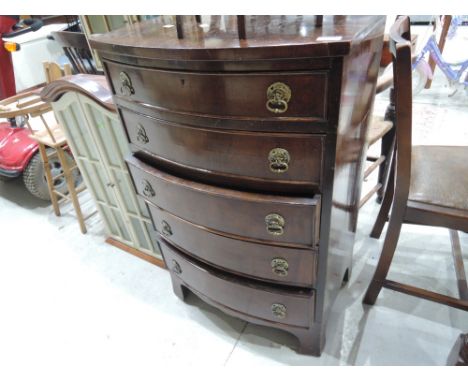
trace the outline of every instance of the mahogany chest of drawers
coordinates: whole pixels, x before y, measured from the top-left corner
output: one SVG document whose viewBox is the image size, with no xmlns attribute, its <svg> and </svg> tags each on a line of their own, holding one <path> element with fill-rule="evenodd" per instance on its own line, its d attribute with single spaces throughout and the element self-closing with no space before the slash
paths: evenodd
<svg viewBox="0 0 468 382">
<path fill-rule="evenodd" d="M 162 17 L 91 38 L 91 46 L 99 51 L 133 154 L 127 162 L 137 193 L 146 201 L 165 262 L 170 272 L 175 293 L 183 299 L 187 289 L 223 311 L 251 322 L 290 331 L 299 339 L 299 352 L 320 355 L 324 345 L 327 316 L 338 291 L 350 275 L 357 204 L 360 196 L 360 181 L 368 119 L 373 101 L 381 51 L 385 19 L 381 17 L 325 17 L 319 26 L 314 16 L 245 16 L 240 34 L 235 16 L 185 17 L 181 25 L 168 24 Z"/>
</svg>

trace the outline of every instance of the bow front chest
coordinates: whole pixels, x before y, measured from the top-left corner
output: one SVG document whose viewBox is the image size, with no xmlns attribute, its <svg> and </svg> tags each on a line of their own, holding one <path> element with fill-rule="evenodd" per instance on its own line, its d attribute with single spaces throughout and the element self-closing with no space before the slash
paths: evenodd
<svg viewBox="0 0 468 382">
<path fill-rule="evenodd" d="M 133 154 L 127 161 L 136 191 L 146 201 L 165 263 L 171 274 L 174 292 L 182 299 L 188 290 L 222 311 L 250 322 L 286 330 L 299 338 L 299 352 L 320 355 L 324 345 L 327 318 L 336 295 L 350 275 L 356 215 L 360 194 L 361 174 L 368 120 L 373 101 L 382 45 L 385 17 L 316 16 L 184 16 L 174 21 L 161 17 L 91 38 L 91 46 L 99 52 Z"/>
</svg>

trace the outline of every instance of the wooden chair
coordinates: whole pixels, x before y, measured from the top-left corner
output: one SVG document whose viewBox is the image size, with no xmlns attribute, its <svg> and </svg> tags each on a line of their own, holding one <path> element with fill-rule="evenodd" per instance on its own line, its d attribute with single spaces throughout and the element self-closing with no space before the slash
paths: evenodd
<svg viewBox="0 0 468 382">
<path fill-rule="evenodd" d="M 70 62 L 75 73 L 92 74 L 97 74 L 99 73 L 96 67 L 88 42 L 84 33 L 80 32 L 57 31 L 51 33 L 52 38 L 61 46 Z"/>
<path fill-rule="evenodd" d="M 392 159 L 389 180 L 380 211 L 371 234 L 372 237 L 379 237 L 388 215 L 391 205 L 392 209 L 386 235 L 381 254 L 375 273 L 364 297 L 364 304 L 374 304 L 382 287 L 468 311 L 468 290 L 458 238 L 457 230 L 468 231 L 468 179 L 466 175 L 468 164 L 468 147 L 424 146 L 411 146 L 412 110 L 410 25 L 408 17 L 399 17 L 390 31 L 390 48 L 393 56 L 396 139 L 394 154 Z M 394 255 L 403 223 L 449 227 L 460 298 L 456 298 L 386 279 Z"/>
<path fill-rule="evenodd" d="M 46 79 L 46 83 L 50 83 L 51 82 L 59 79 L 63 77 L 63 76 L 72 75 L 72 70 L 70 65 L 69 64 L 65 64 L 62 69 L 57 63 L 53 62 L 43 62 L 43 66 Z"/>
<path fill-rule="evenodd" d="M 72 203 L 76 213 L 81 232 L 84 234 L 87 232 L 85 220 L 94 215 L 94 213 L 84 218 L 78 198 L 78 194 L 86 189 L 84 182 L 78 187 L 76 187 L 74 173 L 78 173 L 78 168 L 76 163 L 67 153 L 69 149 L 66 138 L 62 129 L 57 123 L 51 125 L 41 113 L 39 116 L 45 128 L 37 130 L 28 124 L 31 133 L 30 137 L 38 143 L 41 157 L 43 163 L 50 196 L 54 211 L 57 217 L 61 215 L 59 204 L 60 200 L 66 200 Z M 57 156 L 61 165 L 62 173 L 53 176 L 49 162 L 53 156 Z M 59 177 L 63 177 L 67 185 L 68 194 L 65 194 L 56 189 L 55 182 Z"/>
<path fill-rule="evenodd" d="M 381 141 L 380 155 L 377 157 L 368 155 L 365 161 L 372 162 L 365 170 L 362 178 L 363 182 L 367 181 L 369 176 L 378 168 L 378 178 L 377 183 L 360 199 L 358 210 L 377 192 L 377 200 L 380 204 L 383 198 L 384 191 L 387 186 L 389 176 L 390 164 L 390 160 L 393 152 L 395 136 L 394 122 L 395 116 L 394 92 L 390 91 L 390 103 L 384 116 L 373 115 L 370 120 L 366 142 L 368 148 Z M 382 75 L 378 79 L 376 89 L 377 94 L 382 92 L 392 86 L 393 82 L 393 75 L 389 74 Z"/>
<path fill-rule="evenodd" d="M 76 213 L 80 228 L 83 234 L 87 232 L 85 220 L 94 215 L 97 210 L 84 218 L 78 198 L 78 194 L 86 189 L 84 182 L 77 188 L 75 184 L 75 175 L 80 172 L 70 152 L 65 135 L 60 125 L 56 121 L 51 106 L 47 103 L 41 100 L 39 93 L 42 89 L 33 91 L 22 93 L 1 101 L 1 116 L 7 118 L 19 116 L 23 116 L 30 133 L 30 137 L 38 143 L 38 147 L 43 166 L 50 198 L 56 216 L 61 216 L 59 202 L 66 200 L 72 203 Z M 63 71 L 57 63 L 44 62 L 43 65 L 47 82 L 51 82 L 71 73 L 70 65 L 64 65 Z M 57 158 L 61 169 L 60 173 L 54 175 L 51 169 L 52 165 L 51 158 Z M 60 179 L 65 179 L 67 193 L 59 191 L 56 186 Z"/>
</svg>

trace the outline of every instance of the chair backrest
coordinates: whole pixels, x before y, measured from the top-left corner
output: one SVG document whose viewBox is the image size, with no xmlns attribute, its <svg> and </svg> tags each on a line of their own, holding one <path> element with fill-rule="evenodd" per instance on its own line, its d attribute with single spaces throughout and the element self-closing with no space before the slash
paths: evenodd
<svg viewBox="0 0 468 382">
<path fill-rule="evenodd" d="M 412 140 L 411 136 L 412 122 L 412 80 L 410 19 L 406 16 L 400 16 L 390 29 L 390 50 L 392 55 L 393 65 L 393 74 L 395 109 L 396 139 L 396 163 L 395 196 L 400 200 L 407 200 L 409 192 L 411 171 L 411 150 Z"/>
<path fill-rule="evenodd" d="M 73 74 L 71 68 L 69 64 L 65 64 L 62 69 L 57 63 L 44 61 L 43 64 L 44 71 L 47 83 L 58 80 L 65 76 Z"/>
<path fill-rule="evenodd" d="M 96 68 L 95 63 L 90 50 L 88 42 L 84 33 L 80 32 L 57 31 L 50 33 L 54 39 L 63 49 L 66 55 L 70 61 L 76 73 L 93 74 L 97 74 L 98 72 Z"/>
</svg>

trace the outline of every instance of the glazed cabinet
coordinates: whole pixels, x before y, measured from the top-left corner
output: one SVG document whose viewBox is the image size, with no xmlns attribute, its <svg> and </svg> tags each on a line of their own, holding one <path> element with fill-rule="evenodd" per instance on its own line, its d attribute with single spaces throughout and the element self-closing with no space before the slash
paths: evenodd
<svg viewBox="0 0 468 382">
<path fill-rule="evenodd" d="M 64 131 L 70 148 L 103 222 L 108 237 L 127 247 L 149 256 L 149 260 L 156 263 L 162 258 L 154 236 L 152 224 L 145 203 L 137 197 L 124 158 L 130 153 L 130 149 L 106 83 L 103 76 L 89 75 L 75 75 L 51 83 L 42 92 L 41 97 L 51 103 L 57 119 Z"/>
</svg>

